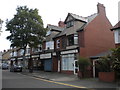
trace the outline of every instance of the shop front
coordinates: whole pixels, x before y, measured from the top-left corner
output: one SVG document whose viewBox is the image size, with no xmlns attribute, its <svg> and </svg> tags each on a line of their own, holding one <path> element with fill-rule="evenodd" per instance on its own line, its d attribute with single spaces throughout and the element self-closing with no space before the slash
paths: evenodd
<svg viewBox="0 0 120 90">
<path fill-rule="evenodd" d="M 33 69 L 36 70 L 40 70 L 41 61 L 40 60 L 40 55 L 32 55 L 33 65 Z"/>
<path fill-rule="evenodd" d="M 43 63 L 44 69 L 44 71 L 53 71 L 53 66 L 52 62 L 53 62 L 52 58 L 52 54 L 50 53 L 44 53 L 46 54 L 42 54 L 40 55 L 40 59 Z"/>
<path fill-rule="evenodd" d="M 71 74 L 76 74 L 77 76 L 78 68 L 77 62 L 78 60 L 78 50 L 76 49 L 73 50 L 61 51 L 61 72 Z"/>
</svg>

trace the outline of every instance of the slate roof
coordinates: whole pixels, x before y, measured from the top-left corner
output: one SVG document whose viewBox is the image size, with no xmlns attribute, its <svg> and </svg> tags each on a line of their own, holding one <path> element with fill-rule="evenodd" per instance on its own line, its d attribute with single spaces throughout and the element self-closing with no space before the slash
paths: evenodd
<svg viewBox="0 0 120 90">
<path fill-rule="evenodd" d="M 48 23 L 47 27 L 50 31 L 54 31 L 58 32 L 58 33 L 63 31 L 64 29 L 64 28 L 57 26 L 49 24 Z M 45 37 L 44 41 L 52 41 L 53 39 L 56 35 L 56 33 L 51 33 L 51 34 Z"/>
<path fill-rule="evenodd" d="M 72 13 L 69 13 L 74 19 L 86 22 L 88 22 L 88 19 L 85 17 L 80 16 Z"/>
<path fill-rule="evenodd" d="M 110 30 L 114 30 L 120 28 L 120 20 L 119 22 Z"/>
<path fill-rule="evenodd" d="M 87 17 L 83 17 L 75 14 L 69 13 L 68 14 L 67 18 L 70 14 L 75 20 L 79 20 L 83 22 L 84 22 L 84 24 L 80 26 L 80 28 L 76 30 L 69 30 L 65 29 L 60 33 L 55 36 L 56 37 L 54 38 L 59 37 L 63 35 L 67 35 L 69 33 L 75 33 L 80 30 L 84 29 L 86 25 L 87 26 L 98 14 L 96 13 L 91 15 Z M 65 21 L 66 23 L 66 20 Z"/>
<path fill-rule="evenodd" d="M 64 28 L 53 25 L 49 24 L 48 23 L 47 28 L 52 29 L 50 30 L 60 31 L 60 32 L 64 30 Z"/>
<path fill-rule="evenodd" d="M 109 50 L 105 52 L 103 52 L 94 56 L 92 56 L 89 58 L 94 59 L 99 58 L 105 56 L 113 54 L 111 53 L 113 52 Z"/>
</svg>

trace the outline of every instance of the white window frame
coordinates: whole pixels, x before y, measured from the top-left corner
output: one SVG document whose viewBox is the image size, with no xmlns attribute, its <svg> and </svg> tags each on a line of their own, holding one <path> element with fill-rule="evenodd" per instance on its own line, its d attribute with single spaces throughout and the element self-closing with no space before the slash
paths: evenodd
<svg viewBox="0 0 120 90">
<path fill-rule="evenodd" d="M 50 41 L 46 42 L 46 49 L 47 51 L 49 47 L 49 49 L 54 49 L 54 41 Z"/>
<path fill-rule="evenodd" d="M 58 48 L 60 48 L 60 40 L 59 38 L 56 42 L 57 49 Z M 59 45 L 58 46 L 58 44 L 59 44 Z"/>
<path fill-rule="evenodd" d="M 67 70 L 74 71 L 74 54 L 70 54 L 66 55 L 62 55 L 62 70 Z"/>
</svg>

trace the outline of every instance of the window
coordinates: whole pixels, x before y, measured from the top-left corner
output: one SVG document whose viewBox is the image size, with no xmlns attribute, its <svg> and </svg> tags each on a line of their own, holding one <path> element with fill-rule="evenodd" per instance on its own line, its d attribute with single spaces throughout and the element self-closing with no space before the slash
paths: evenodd
<svg viewBox="0 0 120 90">
<path fill-rule="evenodd" d="M 63 55 L 62 58 L 62 70 L 74 70 L 74 64 L 73 66 L 74 62 L 74 54 L 69 54 L 67 55 Z"/>
<path fill-rule="evenodd" d="M 120 44 L 120 30 L 118 30 L 118 41 Z"/>
<path fill-rule="evenodd" d="M 53 49 L 54 49 L 54 41 L 50 41 L 46 42 L 46 50 Z"/>
<path fill-rule="evenodd" d="M 114 33 L 115 43 L 117 43 L 115 44 L 120 43 L 120 30 L 115 30 Z"/>
<path fill-rule="evenodd" d="M 26 54 L 30 54 L 30 48 L 27 48 L 26 50 Z"/>
<path fill-rule="evenodd" d="M 46 36 L 50 35 L 51 33 L 51 31 L 48 31 L 46 34 Z"/>
<path fill-rule="evenodd" d="M 22 56 L 24 52 L 24 49 L 21 49 L 20 52 L 20 56 Z"/>
<path fill-rule="evenodd" d="M 73 21 L 69 21 L 68 23 L 67 21 L 66 27 L 68 28 L 73 26 L 74 24 L 74 22 Z"/>
<path fill-rule="evenodd" d="M 66 45 L 70 46 L 78 44 L 78 35 L 76 34 L 74 35 L 69 35 L 68 38 L 68 44 Z"/>
<path fill-rule="evenodd" d="M 65 37 L 62 37 L 61 40 L 62 44 L 61 42 L 62 46 L 62 49 L 65 49 L 66 47 L 67 41 Z"/>
<path fill-rule="evenodd" d="M 57 45 L 55 46 L 58 48 L 60 48 L 60 40 L 59 38 L 56 42 Z"/>
<path fill-rule="evenodd" d="M 10 57 L 14 56 L 13 55 L 12 51 L 10 54 Z"/>
<path fill-rule="evenodd" d="M 14 56 L 17 56 L 17 51 L 14 51 Z"/>
<path fill-rule="evenodd" d="M 74 45 L 74 35 L 69 35 L 68 38 L 68 46 L 70 46 Z"/>
<path fill-rule="evenodd" d="M 74 36 L 74 44 L 78 44 L 78 35 L 76 33 Z"/>
</svg>

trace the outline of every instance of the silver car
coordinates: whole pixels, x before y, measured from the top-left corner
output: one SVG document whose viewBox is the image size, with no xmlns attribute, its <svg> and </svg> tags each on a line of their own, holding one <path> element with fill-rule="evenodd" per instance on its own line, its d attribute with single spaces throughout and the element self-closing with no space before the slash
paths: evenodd
<svg viewBox="0 0 120 90">
<path fill-rule="evenodd" d="M 10 72 L 22 72 L 22 66 L 14 64 L 14 66 L 13 64 L 10 68 Z"/>
<path fill-rule="evenodd" d="M 9 65 L 6 63 L 2 63 L 2 69 L 9 69 Z"/>
</svg>

